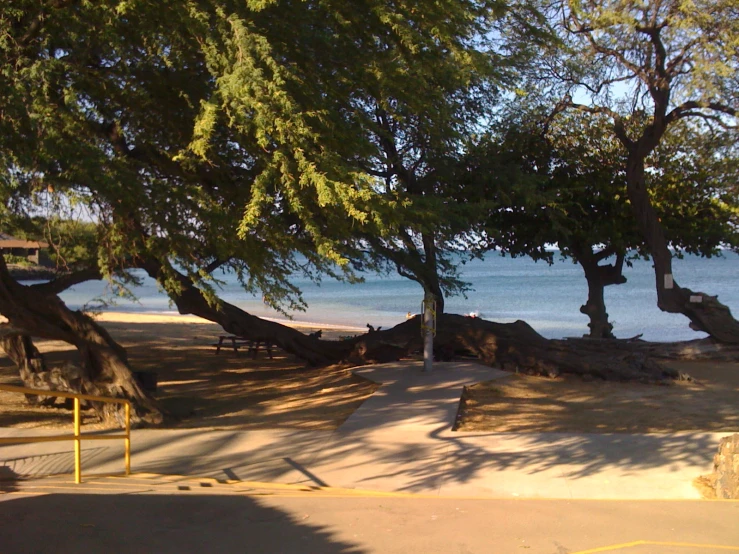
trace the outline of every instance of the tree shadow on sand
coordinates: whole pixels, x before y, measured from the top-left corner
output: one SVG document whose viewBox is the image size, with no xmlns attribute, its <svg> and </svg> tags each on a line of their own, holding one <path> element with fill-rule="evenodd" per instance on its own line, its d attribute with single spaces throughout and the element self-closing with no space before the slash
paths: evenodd
<svg viewBox="0 0 739 554">
<path fill-rule="evenodd" d="M 138 443 L 134 452 L 134 471 L 213 476 L 217 478 L 337 486 L 368 487 L 411 492 L 434 492 L 443 484 L 464 484 L 499 472 L 502 480 L 508 470 L 531 476 L 562 478 L 573 481 L 597 476 L 602 472 L 616 470 L 620 476 L 636 475 L 640 472 L 657 469 L 668 473 L 684 467 L 709 468 L 718 437 L 709 433 L 692 433 L 661 435 L 586 434 L 578 435 L 543 433 L 522 435 L 502 434 L 461 434 L 450 432 L 445 424 L 423 437 L 410 433 L 403 437 L 386 440 L 375 434 L 353 433 L 306 433 L 298 431 L 262 433 L 247 439 L 243 433 L 226 432 L 210 433 L 207 442 L 196 442 L 197 430 L 153 438 L 145 444 Z M 98 457 L 96 462 L 116 462 L 118 455 L 112 451 L 109 456 Z"/>
</svg>

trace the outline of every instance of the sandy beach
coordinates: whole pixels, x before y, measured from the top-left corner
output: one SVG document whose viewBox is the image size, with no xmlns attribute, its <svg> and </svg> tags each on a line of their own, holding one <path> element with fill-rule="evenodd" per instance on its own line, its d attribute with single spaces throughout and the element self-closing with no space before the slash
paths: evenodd
<svg viewBox="0 0 739 554">
<path fill-rule="evenodd" d="M 99 312 L 94 316 L 96 321 L 105 324 L 147 324 L 192 325 L 203 325 L 212 326 L 215 336 L 223 334 L 222 330 L 218 325 L 197 316 L 189 315 L 154 313 L 122 312 L 109 312 Z M 341 336 L 358 334 L 366 332 L 366 328 L 348 326 L 337 324 L 327 324 L 298 320 L 288 320 L 272 318 L 263 318 L 270 321 L 274 321 L 294 328 L 306 333 L 322 330 L 324 338 L 331 340 L 338 340 Z M 179 331 L 184 332 L 184 328 Z"/>
<path fill-rule="evenodd" d="M 335 429 L 377 388 L 374 384 L 354 375 L 348 368 L 306 368 L 304 362 L 277 348 L 271 360 L 262 351 L 256 360 L 247 352 L 223 350 L 217 356 L 215 347 L 222 328 L 198 317 L 169 314 L 106 312 L 94 316 L 127 350 L 133 369 L 157 372 L 158 380 L 157 398 L 174 417 L 168 427 L 223 429 L 275 428 Z M 461 405 L 459 430 L 474 431 L 516 432 L 573 431 L 600 433 L 636 433 L 690 431 L 739 431 L 739 363 L 679 362 L 679 369 L 692 375 L 697 380 L 666 386 L 584 380 L 570 375 L 553 379 L 515 374 L 501 380 L 467 388 Z M 0 427 L 50 428 L 71 426 L 71 412 L 62 408 L 29 408 L 21 395 L 0 392 Z M 307 333 L 322 329 L 324 339 L 333 340 L 367 331 L 361 328 L 296 321 L 289 324 Z M 36 344 L 51 365 L 74 358 L 75 350 L 63 342 L 38 340 Z M 0 357 L 0 383 L 20 384 L 15 368 L 5 356 Z M 85 419 L 91 430 L 99 426 L 91 413 Z"/>
<path fill-rule="evenodd" d="M 215 429 L 287 427 L 313 429 L 335 429 L 375 390 L 375 386 L 345 369 L 325 368 L 306 368 L 304 362 L 277 348 L 271 360 L 262 350 L 256 360 L 247 352 L 224 349 L 217 356 L 214 345 L 224 332 L 220 326 L 195 316 L 145 313 L 103 312 L 94 316 L 127 351 L 131 365 L 136 370 L 156 371 L 158 378 L 157 398 L 176 420 L 172 425 L 179 428 L 198 427 Z M 29 407 L 21 395 L 0 391 L 0 427 L 53 428 L 72 424 L 69 410 Z M 50 365 L 73 359 L 75 354 L 74 347 L 59 341 L 36 340 L 35 343 Z M 295 321 L 288 323 L 306 333 L 322 329 L 324 339 L 335 340 L 367 330 L 336 325 L 315 326 L 309 322 Z M 0 383 L 21 385 L 16 369 L 4 354 L 0 358 Z M 92 429 L 100 427 L 90 413 L 84 421 Z"/>
</svg>

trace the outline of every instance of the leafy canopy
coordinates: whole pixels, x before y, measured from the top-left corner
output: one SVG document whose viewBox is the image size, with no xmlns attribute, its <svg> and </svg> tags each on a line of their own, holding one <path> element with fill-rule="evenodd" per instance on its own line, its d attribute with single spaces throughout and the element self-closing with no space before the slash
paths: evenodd
<svg viewBox="0 0 739 554">
<path fill-rule="evenodd" d="M 453 121 L 453 107 L 464 99 L 451 97 L 440 82 L 451 81 L 460 95 L 487 62 L 474 46 L 495 5 L 484 1 L 398 2 L 391 7 L 380 1 L 358 3 L 337 1 L 69 2 L 62 0 L 41 4 L 18 0 L 6 3 L 0 12 L 1 191 L 8 209 L 29 213 L 47 191 L 87 204 L 93 220 L 101 224 L 98 257 L 105 272 L 149 255 L 175 262 L 197 280 L 206 278 L 210 268 L 227 265 L 239 272 L 249 290 L 264 290 L 269 300 L 296 296 L 288 278 L 293 271 L 342 267 L 357 248 L 348 239 L 366 228 L 391 234 L 411 204 L 400 194 L 378 194 L 376 180 L 366 172 L 367 161 L 378 159 L 373 99 L 410 128 L 411 123 L 437 141 Z"/>
</svg>

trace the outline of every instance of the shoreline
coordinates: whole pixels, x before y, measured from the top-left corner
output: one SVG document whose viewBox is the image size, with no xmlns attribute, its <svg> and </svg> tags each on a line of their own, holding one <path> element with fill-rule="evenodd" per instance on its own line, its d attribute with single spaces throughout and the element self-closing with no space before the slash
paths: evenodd
<svg viewBox="0 0 739 554">
<path fill-rule="evenodd" d="M 92 315 L 96 322 L 103 323 L 128 323 L 135 324 L 139 323 L 166 324 L 205 324 L 220 327 L 218 324 L 195 315 L 160 312 L 134 312 L 102 311 Z M 300 330 L 307 329 L 319 329 L 337 332 L 345 331 L 355 333 L 366 333 L 366 328 L 340 324 L 323 323 L 299 320 L 289 320 L 274 318 L 260 318 Z"/>
<path fill-rule="evenodd" d="M 461 314 L 478 312 L 483 319 L 503 323 L 523 320 L 546 339 L 563 339 L 588 334 L 588 318 L 578 311 L 587 295 L 586 283 L 576 265 L 559 261 L 545 269 L 526 259 L 496 258 L 471 261 L 460 269 L 463 278 L 471 283 L 469 297 L 457 296 L 446 299 L 446 312 Z M 386 329 L 404 322 L 407 312 L 419 312 L 421 292 L 417 284 L 392 273 L 385 275 L 366 274 L 364 282 L 352 285 L 327 279 L 318 284 L 298 275 L 291 282 L 302 291 L 305 310 L 288 310 L 287 316 L 265 305 L 260 295 L 246 292 L 233 274 L 216 275 L 218 281 L 213 283 L 219 297 L 255 316 L 295 327 L 351 329 L 355 333 L 366 332 L 366 323 Z M 652 342 L 679 342 L 705 338 L 705 333 L 697 333 L 689 328 L 689 320 L 681 315 L 661 312 L 657 306 L 653 270 L 650 264 L 639 262 L 628 270 L 628 284 L 605 289 L 607 309 L 616 337 L 623 339 L 641 335 L 644 340 Z M 140 287 L 130 287 L 135 299 L 117 297 L 104 281 L 88 281 L 66 290 L 59 296 L 71 310 L 82 309 L 176 315 L 177 309 L 155 280 L 133 269 L 134 274 L 142 279 Z M 684 285 L 711 293 L 735 313 L 739 311 L 739 289 L 736 285 L 739 272 L 739 254 L 727 251 L 726 258 L 704 260 L 690 256 L 675 262 Z"/>
<path fill-rule="evenodd" d="M 219 324 L 192 314 L 182 314 L 172 311 L 130 311 L 105 310 L 97 312 L 85 312 L 100 324 L 129 325 L 146 324 L 175 325 L 201 325 L 212 326 L 224 332 Z M 358 335 L 367 333 L 366 327 L 335 322 L 331 323 L 296 319 L 295 320 L 250 314 L 261 319 L 290 327 L 300 331 L 306 334 L 320 330 L 324 331 L 324 338 L 331 340 L 339 340 L 347 335 Z M 691 338 L 667 340 L 641 339 L 645 342 L 652 343 L 683 343 L 687 344 L 707 339 L 702 335 Z M 588 338 L 578 334 L 572 334 L 551 340 L 563 340 Z M 0 316 L 0 323 L 7 323 L 7 318 Z M 627 340 L 633 337 L 617 337 L 617 340 Z M 395 325 L 383 326 L 389 329 Z M 503 320 L 496 323 L 509 323 Z"/>
</svg>

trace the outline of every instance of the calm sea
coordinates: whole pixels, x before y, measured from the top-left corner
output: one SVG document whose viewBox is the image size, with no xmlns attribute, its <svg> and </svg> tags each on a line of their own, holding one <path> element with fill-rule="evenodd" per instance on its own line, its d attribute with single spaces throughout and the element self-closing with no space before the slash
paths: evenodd
<svg viewBox="0 0 739 554">
<path fill-rule="evenodd" d="M 484 260 L 475 260 L 462 266 L 462 276 L 473 285 L 466 298 L 460 296 L 448 299 L 446 311 L 452 313 L 476 312 L 486 319 L 507 323 L 522 318 L 544 336 L 551 338 L 582 335 L 587 332 L 588 319 L 578 311 L 587 298 L 587 288 L 582 269 L 570 261 L 557 260 L 552 266 L 525 258 L 512 259 L 493 255 Z M 419 285 L 396 275 L 383 276 L 366 275 L 366 282 L 354 286 L 326 279 L 319 287 L 303 278 L 295 279 L 309 305 L 308 311 L 292 313 L 295 320 L 326 324 L 331 323 L 364 328 L 367 323 L 387 327 L 404 321 L 406 313 L 419 311 L 423 293 Z M 606 288 L 607 308 L 617 336 L 624 338 L 642 334 L 646 340 L 662 341 L 694 339 L 706 335 L 689 330 L 687 318 L 658 311 L 651 262 L 637 261 L 632 268 L 625 268 L 626 284 Z M 678 284 L 717 296 L 739 316 L 739 255 L 727 251 L 723 257 L 707 259 L 690 256 L 674 262 L 673 273 Z M 152 279 L 144 278 L 144 284 L 134 289 L 139 301 L 117 300 L 117 304 L 106 309 L 118 311 L 161 312 L 177 313 Z M 258 296 L 246 295 L 232 276 L 225 276 L 226 283 L 220 293 L 222 298 L 257 316 L 284 319 L 281 315 L 266 307 Z M 111 295 L 104 282 L 96 281 L 83 284 L 61 294 L 64 300 L 72 309 L 78 309 L 98 298 Z"/>
</svg>

